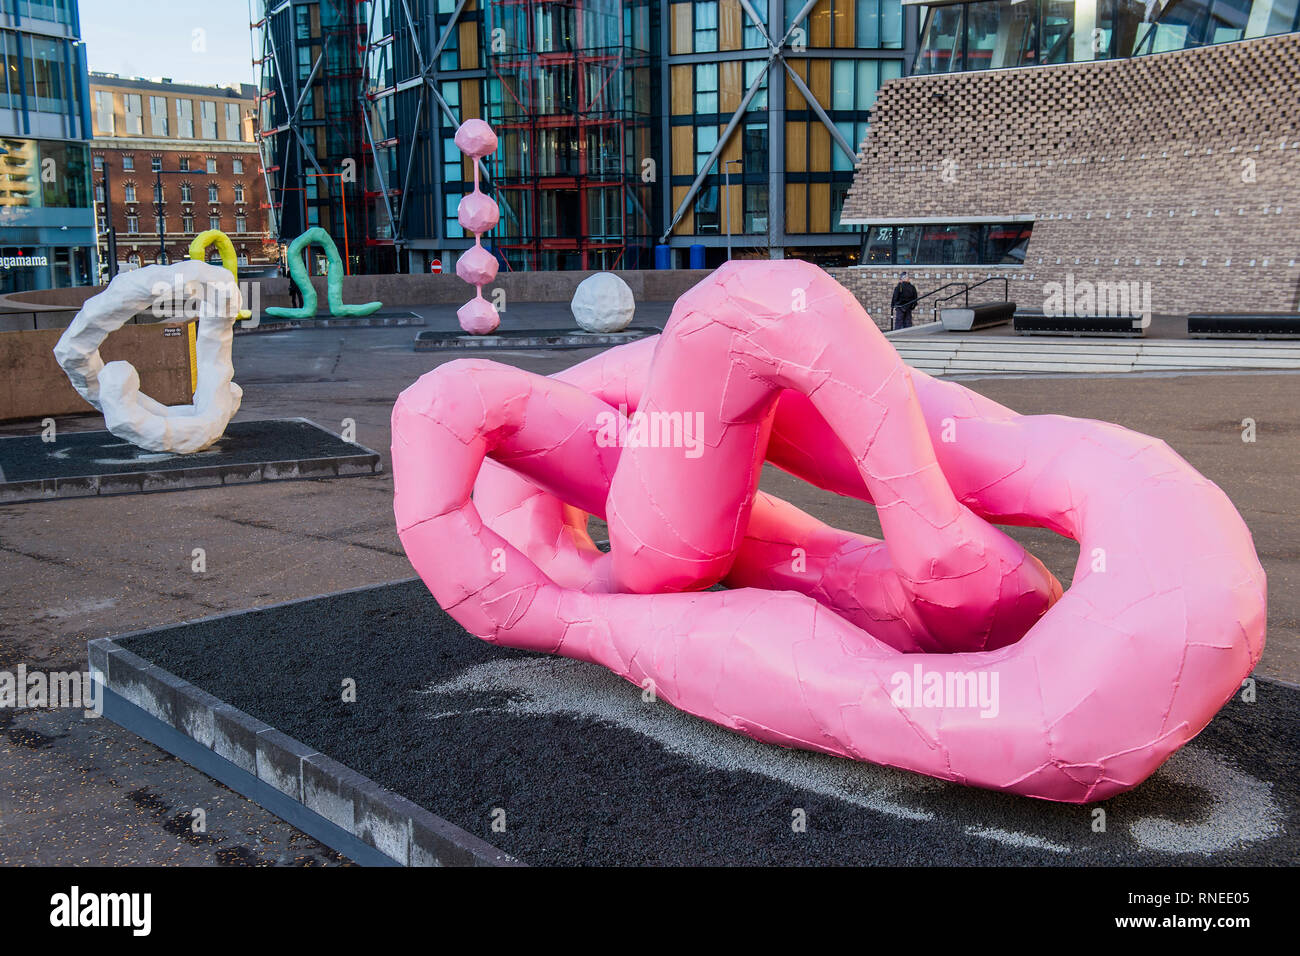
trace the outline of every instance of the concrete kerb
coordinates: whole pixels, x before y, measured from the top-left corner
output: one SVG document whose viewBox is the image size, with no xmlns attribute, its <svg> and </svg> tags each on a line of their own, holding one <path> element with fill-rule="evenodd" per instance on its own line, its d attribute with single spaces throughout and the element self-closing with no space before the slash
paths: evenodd
<svg viewBox="0 0 1300 956">
<path fill-rule="evenodd" d="M 107 718 L 159 746 L 240 793 L 356 862 L 372 865 L 429 866 L 516 866 L 524 864 L 475 836 L 306 745 L 125 649 L 118 642 L 164 629 L 151 628 L 87 642 L 90 674 L 99 687 Z M 182 627 L 251 612 L 242 609 L 182 623 Z M 316 600 L 320 596 L 268 606 L 281 607 Z M 366 586 L 339 593 L 369 590 Z"/>
</svg>

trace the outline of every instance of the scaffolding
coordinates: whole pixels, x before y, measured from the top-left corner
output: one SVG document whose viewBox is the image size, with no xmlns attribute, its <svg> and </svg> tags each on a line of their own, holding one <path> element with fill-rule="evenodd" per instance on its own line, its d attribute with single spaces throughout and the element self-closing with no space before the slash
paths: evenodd
<svg viewBox="0 0 1300 956">
<path fill-rule="evenodd" d="M 649 0 L 567 0 L 495 0 L 487 5 L 489 116 L 501 143 L 489 163 L 503 219 L 492 241 L 511 268 L 523 270 L 646 268 L 650 265 L 654 228 L 652 220 L 654 169 L 651 15 Z"/>
<path fill-rule="evenodd" d="M 340 249 L 352 248 L 350 271 L 392 270 L 391 255 L 376 258 L 365 240 L 372 230 L 365 187 L 367 151 L 363 144 L 363 119 L 357 93 L 362 74 L 360 57 L 368 3 L 355 0 L 322 0 L 311 2 L 249 0 L 254 64 L 258 71 L 258 137 L 272 229 L 284 243 L 314 225 L 326 229 Z"/>
</svg>

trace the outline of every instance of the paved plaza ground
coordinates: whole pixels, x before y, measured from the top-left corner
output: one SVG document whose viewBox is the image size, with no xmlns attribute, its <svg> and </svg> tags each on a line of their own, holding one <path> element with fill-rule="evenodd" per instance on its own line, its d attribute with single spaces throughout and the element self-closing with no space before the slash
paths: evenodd
<svg viewBox="0 0 1300 956">
<path fill-rule="evenodd" d="M 394 530 L 388 454 L 390 410 L 398 393 L 426 371 L 456 355 L 412 352 L 413 328 L 302 331 L 238 337 L 234 348 L 235 377 L 245 394 L 238 420 L 303 416 L 337 432 L 345 419 L 355 420 L 355 440 L 383 454 L 385 473 L 376 477 L 267 484 L 0 506 L 0 669 L 84 669 L 87 639 L 409 577 L 413 574 Z M 83 719 L 79 711 L 0 711 L 0 863 L 321 865 L 347 862 L 257 806 L 108 721 Z M 1162 438 L 1226 491 L 1247 521 L 1269 579 L 1269 642 L 1258 673 L 1300 684 L 1300 509 L 1295 502 L 1300 423 L 1300 376 L 1287 374 L 1175 374 L 1171 375 L 992 377 L 964 380 L 970 388 L 1025 413 L 1061 413 L 1111 421 Z M 879 533 L 871 507 L 838 499 L 769 468 L 763 486 L 831 524 L 866 533 Z M 1067 584 L 1078 547 L 1047 531 L 1012 529 Z M 592 352 L 498 352 L 493 358 L 543 374 L 555 373 Z M 532 327 L 566 327 L 568 306 L 515 306 L 505 321 Z M 651 302 L 638 309 L 637 324 L 663 324 L 669 304 Z M 453 328 L 454 309 L 424 309 L 431 328 Z M 60 419 L 62 430 L 101 429 L 98 415 Z M 0 434 L 27 434 L 40 427 L 31 422 L 0 427 Z M 189 828 L 193 808 L 206 811 L 206 833 Z M 206 551 L 206 572 L 190 570 L 194 548 Z M 1241 422 L 1256 420 L 1256 442 L 1242 442 Z"/>
</svg>

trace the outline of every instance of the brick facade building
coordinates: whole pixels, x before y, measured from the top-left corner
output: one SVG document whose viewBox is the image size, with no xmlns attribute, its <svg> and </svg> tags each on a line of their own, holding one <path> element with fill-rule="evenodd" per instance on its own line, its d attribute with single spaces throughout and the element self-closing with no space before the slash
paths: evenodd
<svg viewBox="0 0 1300 956">
<path fill-rule="evenodd" d="M 925 258 L 881 255 L 882 262 L 836 271 L 881 325 L 887 325 L 890 292 L 905 267 L 921 294 L 945 283 L 1006 276 L 1017 304 L 1039 309 L 1063 285 L 1149 283 L 1151 312 L 1169 315 L 1197 311 L 1297 311 L 1300 304 L 1300 33 L 1287 34 L 1122 59 L 912 76 L 885 84 L 878 95 L 842 221 L 868 226 L 866 255 L 889 224 L 954 234 L 973 223 L 1032 228 L 1015 261 L 965 267 L 920 261 Z M 973 292 L 972 300 L 1001 298 L 1001 283 Z M 932 314 L 927 300 L 915 318 L 925 322 Z"/>
<path fill-rule="evenodd" d="M 169 81 L 127 80 L 107 74 L 89 74 L 93 125 L 92 161 L 100 262 L 108 264 L 108 224 L 116 230 L 118 268 L 122 270 L 160 262 L 158 211 L 161 202 L 165 262 L 185 258 L 196 234 L 216 228 L 230 236 L 241 265 L 255 270 L 278 262 L 278 247 L 268 232 L 264 183 L 253 127 L 256 105 L 256 89 L 246 84 L 239 88 L 174 84 Z"/>
</svg>

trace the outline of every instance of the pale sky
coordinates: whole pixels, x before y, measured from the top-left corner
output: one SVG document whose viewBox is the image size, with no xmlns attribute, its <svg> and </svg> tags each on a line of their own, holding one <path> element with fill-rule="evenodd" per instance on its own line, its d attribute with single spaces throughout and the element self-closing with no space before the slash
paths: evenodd
<svg viewBox="0 0 1300 956">
<path fill-rule="evenodd" d="M 117 73 L 124 77 L 169 77 L 175 81 L 208 85 L 256 82 L 251 57 L 249 0 L 80 0 L 80 21 L 90 71 Z"/>
</svg>

